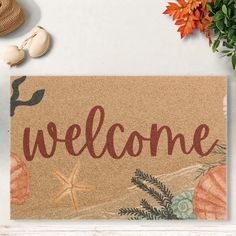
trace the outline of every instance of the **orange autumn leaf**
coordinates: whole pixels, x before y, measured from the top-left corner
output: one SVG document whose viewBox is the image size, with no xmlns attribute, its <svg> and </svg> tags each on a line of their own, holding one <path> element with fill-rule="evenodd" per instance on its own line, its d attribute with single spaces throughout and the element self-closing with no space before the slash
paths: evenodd
<svg viewBox="0 0 236 236">
<path fill-rule="evenodd" d="M 169 4 L 166 8 L 166 9 L 163 13 L 163 14 L 167 14 L 173 17 L 174 20 L 178 18 L 184 17 L 184 16 L 189 14 L 190 12 L 191 11 L 195 9 L 201 4 L 200 0 L 190 0 L 186 2 L 185 0 L 177 0 L 177 3 L 171 2 L 167 3 Z"/>
<path fill-rule="evenodd" d="M 181 36 L 181 38 L 183 38 L 187 36 L 188 35 L 193 33 L 193 29 L 196 27 L 195 22 L 195 16 L 193 15 L 189 15 L 187 19 L 188 20 L 181 21 L 183 20 L 179 20 L 174 24 L 178 24 L 182 25 L 178 28 L 178 32 L 180 32 Z"/>
<path fill-rule="evenodd" d="M 201 5 L 202 1 L 198 0 L 189 0 L 188 3 L 190 5 L 190 9 L 193 10 L 197 8 Z"/>
<path fill-rule="evenodd" d="M 203 1 L 203 4 L 198 8 L 200 9 L 195 10 L 194 14 L 198 20 L 196 22 L 196 29 L 197 27 L 200 31 L 201 32 L 205 34 L 205 35 L 209 40 L 209 44 L 211 44 L 212 43 L 210 35 L 210 30 L 209 28 L 212 22 L 212 20 L 208 13 L 206 5 L 206 1 Z"/>
<path fill-rule="evenodd" d="M 209 41 L 211 44 L 209 27 L 211 23 L 211 19 L 208 14 L 206 6 L 207 1 L 211 1 L 209 0 L 176 0 L 176 2 L 169 2 L 168 5 L 163 13 L 164 14 L 171 16 L 175 22 L 175 24 L 179 26 L 178 30 L 177 31 L 181 33 L 181 38 L 183 38 L 189 35 L 190 34 L 192 34 L 194 29 L 198 29 L 205 34 L 206 37 L 209 38 Z"/>
<path fill-rule="evenodd" d="M 175 3 L 170 2 L 169 4 L 170 5 L 165 8 L 167 8 L 163 13 L 163 14 L 167 14 L 173 17 L 173 20 L 180 18 L 180 17 L 182 13 L 182 7 Z"/>
</svg>

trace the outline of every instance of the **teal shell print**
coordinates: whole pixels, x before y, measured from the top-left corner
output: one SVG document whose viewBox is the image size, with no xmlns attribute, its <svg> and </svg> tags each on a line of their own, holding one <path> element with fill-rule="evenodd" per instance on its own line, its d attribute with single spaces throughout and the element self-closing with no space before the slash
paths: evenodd
<svg viewBox="0 0 236 236">
<path fill-rule="evenodd" d="M 196 217 L 194 213 L 193 212 L 193 206 L 192 202 L 193 196 L 193 192 L 191 191 L 186 191 L 179 194 L 172 199 L 172 209 L 174 214 L 180 219 L 195 219 Z"/>
</svg>

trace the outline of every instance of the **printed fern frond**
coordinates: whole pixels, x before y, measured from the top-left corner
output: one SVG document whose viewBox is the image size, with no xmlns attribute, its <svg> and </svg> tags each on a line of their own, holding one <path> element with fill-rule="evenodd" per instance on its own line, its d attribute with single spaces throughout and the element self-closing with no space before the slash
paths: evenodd
<svg viewBox="0 0 236 236">
<path fill-rule="evenodd" d="M 206 163 L 202 165 L 202 167 L 197 170 L 198 175 L 196 176 L 195 180 L 204 175 L 209 171 L 214 168 L 218 166 L 225 165 L 226 163 L 226 159 L 222 159 L 222 160 L 216 162 L 210 163 Z"/>
<path fill-rule="evenodd" d="M 166 198 L 167 201 L 171 202 L 171 201 L 173 197 L 173 196 L 170 190 L 161 182 L 156 178 L 148 174 L 143 172 L 139 169 L 137 169 L 135 173 L 135 176 L 138 178 L 151 184 L 158 188 Z"/>
<path fill-rule="evenodd" d="M 132 177 L 131 182 L 135 185 L 140 189 L 146 192 L 152 197 L 156 200 L 159 205 L 164 207 L 168 207 L 169 203 L 169 199 L 166 199 L 162 194 L 158 192 L 153 188 L 148 186 L 144 183 L 140 179 L 136 177 Z"/>
<path fill-rule="evenodd" d="M 122 216 L 123 215 L 127 215 L 135 217 L 137 219 L 145 219 L 150 220 L 152 219 L 151 214 L 147 212 L 144 210 L 143 210 L 136 208 L 121 208 L 120 210 L 119 208 L 119 212 L 118 214 Z M 134 219 L 133 217 L 132 219 Z"/>
<path fill-rule="evenodd" d="M 162 183 L 156 178 L 150 175 L 143 172 L 138 168 L 135 173 L 135 177 L 131 177 L 131 181 L 136 187 L 150 195 L 160 206 L 160 210 L 156 207 L 151 205 L 146 199 L 142 199 L 139 208 L 123 208 L 119 209 L 119 215 L 126 215 L 130 216 L 129 220 L 137 220 L 144 219 L 148 220 L 169 219 L 179 219 L 174 213 L 172 209 L 172 205 L 171 201 L 173 196 L 169 189 Z M 148 186 L 149 183 L 153 186 Z"/>
<path fill-rule="evenodd" d="M 128 220 L 142 220 L 144 218 L 138 217 L 132 217 L 128 218 Z"/>
<path fill-rule="evenodd" d="M 219 155 L 225 157 L 227 153 L 227 146 L 224 144 L 217 144 L 215 148 L 214 149 L 211 154 L 214 155 Z"/>
<path fill-rule="evenodd" d="M 142 199 L 140 204 L 145 210 L 151 214 L 153 220 L 158 219 L 165 219 L 167 218 L 167 214 L 165 214 L 166 212 L 165 213 L 165 208 L 158 209 L 155 207 L 154 207 L 144 199 Z"/>
</svg>

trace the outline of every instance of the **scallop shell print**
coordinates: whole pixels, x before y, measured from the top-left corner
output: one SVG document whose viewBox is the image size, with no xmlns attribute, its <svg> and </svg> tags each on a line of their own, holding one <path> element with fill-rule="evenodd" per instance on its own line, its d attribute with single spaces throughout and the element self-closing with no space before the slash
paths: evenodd
<svg viewBox="0 0 236 236">
<path fill-rule="evenodd" d="M 227 218 L 227 194 L 226 171 L 226 166 L 222 165 L 214 168 L 208 171 L 205 175 L 200 178 L 199 182 L 196 187 L 194 192 L 193 203 L 193 209 L 198 219 L 217 220 L 223 220 Z"/>
<path fill-rule="evenodd" d="M 29 181 L 30 183 L 29 173 L 24 162 L 19 159 L 14 153 L 11 153 L 11 173 L 10 171 L 11 177 L 11 182 L 10 186 L 11 190 L 11 203 L 13 204 L 22 205 L 27 199 L 29 195 Z"/>
</svg>

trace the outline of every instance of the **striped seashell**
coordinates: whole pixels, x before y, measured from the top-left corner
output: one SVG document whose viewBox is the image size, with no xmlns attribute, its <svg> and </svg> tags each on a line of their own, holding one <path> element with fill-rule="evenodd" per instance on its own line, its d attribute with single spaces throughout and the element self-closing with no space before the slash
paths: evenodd
<svg viewBox="0 0 236 236">
<path fill-rule="evenodd" d="M 194 191 L 193 204 L 193 210 L 197 217 L 197 219 L 218 220 L 225 220 L 227 217 L 227 195 L 226 172 L 226 165 L 221 165 L 223 166 L 218 166 L 210 170 L 203 176 L 201 178 Z"/>
<path fill-rule="evenodd" d="M 5 35 L 13 31 L 19 27 L 24 21 L 25 20 L 25 16 L 24 12 L 16 0 L 0 0 L 0 36 L 3 35 Z"/>
<path fill-rule="evenodd" d="M 19 159 L 14 153 L 11 153 L 11 173 L 10 171 L 11 177 L 10 191 L 11 195 L 11 203 L 20 205 L 24 203 L 27 199 L 29 195 L 29 184 L 30 180 L 29 177 L 29 173 L 24 162 Z"/>
</svg>

